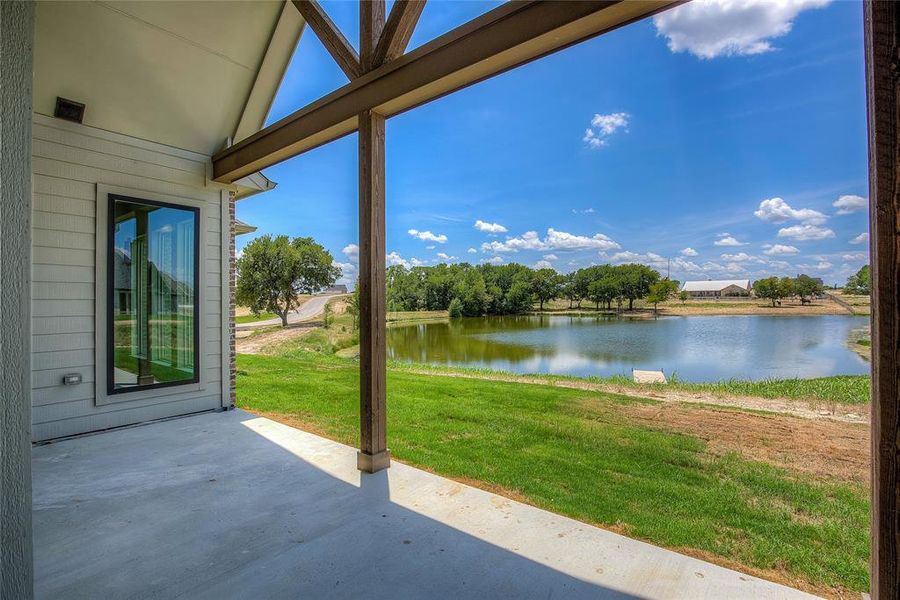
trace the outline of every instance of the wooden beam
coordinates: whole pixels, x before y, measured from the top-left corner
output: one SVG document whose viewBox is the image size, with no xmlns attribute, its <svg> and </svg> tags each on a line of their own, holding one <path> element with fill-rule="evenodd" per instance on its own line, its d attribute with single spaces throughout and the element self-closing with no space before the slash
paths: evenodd
<svg viewBox="0 0 900 600">
<path fill-rule="evenodd" d="M 357 283 L 359 290 L 360 364 L 360 450 L 358 454 L 358 469 L 372 473 L 390 466 L 390 458 L 386 441 L 386 353 L 385 214 L 385 117 L 372 111 L 365 111 L 358 115 L 359 129 L 359 273 Z M 369 0 L 360 3 L 360 49 L 363 66 L 370 64 L 384 24 L 385 0 Z"/>
<path fill-rule="evenodd" d="M 335 61 L 351 82 L 362 74 L 359 56 L 356 51 L 316 0 L 292 0 L 295 6 Z"/>
<path fill-rule="evenodd" d="M 425 5 L 425 0 L 395 0 L 381 35 L 375 49 L 373 63 L 376 67 L 399 57 L 404 53 L 417 24 Z"/>
<path fill-rule="evenodd" d="M 868 111 L 870 214 L 870 241 L 872 300 L 872 372 L 871 434 L 872 446 L 871 597 L 876 600 L 900 598 L 900 519 L 897 514 L 900 476 L 900 325 L 900 234 L 898 227 L 900 215 L 900 197 L 897 178 L 900 173 L 900 143 L 898 139 L 900 84 L 895 74 L 895 62 L 900 50 L 900 10 L 895 2 L 865 1 L 866 78 Z"/>
<path fill-rule="evenodd" d="M 355 131 L 360 113 L 370 110 L 389 117 L 568 46 L 632 22 L 678 3 L 682 0 L 647 0 L 643 1 L 597 0 L 569 1 L 528 0 L 508 2 L 412 51 L 375 69 L 302 109 L 213 156 L 214 180 L 227 183 Z"/>
</svg>

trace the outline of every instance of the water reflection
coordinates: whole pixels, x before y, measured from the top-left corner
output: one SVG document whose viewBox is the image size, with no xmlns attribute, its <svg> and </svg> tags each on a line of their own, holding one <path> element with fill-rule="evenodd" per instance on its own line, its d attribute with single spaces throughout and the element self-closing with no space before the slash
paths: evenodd
<svg viewBox="0 0 900 600">
<path fill-rule="evenodd" d="M 393 359 L 448 365 L 484 367 L 523 373 L 547 373 L 585 376 L 596 375 L 630 374 L 631 369 L 662 369 L 689 381 L 712 381 L 731 378 L 751 379 L 828 376 L 838 374 L 865 374 L 869 372 L 868 363 L 846 348 L 848 331 L 867 325 L 867 317 L 835 316 L 796 317 L 748 316 L 670 317 L 656 319 L 621 319 L 613 317 L 524 316 L 458 319 L 390 328 L 388 335 L 388 354 Z"/>
</svg>

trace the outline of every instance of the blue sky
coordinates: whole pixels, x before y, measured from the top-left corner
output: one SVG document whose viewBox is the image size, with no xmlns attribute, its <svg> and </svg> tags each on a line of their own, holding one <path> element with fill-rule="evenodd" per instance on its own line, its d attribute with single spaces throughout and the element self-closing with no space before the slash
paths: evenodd
<svg viewBox="0 0 900 600">
<path fill-rule="evenodd" d="M 795 0 L 791 2 L 700 0 L 589 41 L 393 118 L 387 123 L 387 250 L 390 263 L 433 265 L 440 262 L 510 262 L 553 267 L 562 272 L 600 263 L 644 262 L 678 279 L 749 278 L 805 272 L 839 284 L 868 260 L 866 129 L 861 5 L 855 1 Z M 352 135 L 266 170 L 278 189 L 238 202 L 237 217 L 258 227 L 256 234 L 238 237 L 238 249 L 265 233 L 312 236 L 329 249 L 344 269 L 346 283 L 355 280 L 357 225 L 356 135 Z M 268 118 L 274 121 L 348 82 L 310 30 L 306 30 Z M 430 0 L 410 46 L 418 46 L 489 9 L 497 3 Z M 354 44 L 359 36 L 355 2 L 323 2 L 323 6 Z"/>
</svg>

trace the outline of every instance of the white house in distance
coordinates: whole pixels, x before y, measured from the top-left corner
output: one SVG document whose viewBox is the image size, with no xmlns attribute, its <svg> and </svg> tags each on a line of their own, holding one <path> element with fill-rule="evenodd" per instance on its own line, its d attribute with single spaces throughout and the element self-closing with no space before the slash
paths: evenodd
<svg viewBox="0 0 900 600">
<path fill-rule="evenodd" d="M 750 296 L 751 286 L 749 279 L 742 279 L 740 280 L 719 280 L 697 281 L 688 281 L 683 284 L 681 291 L 687 292 L 693 298 L 722 297 L 733 297 Z"/>
</svg>

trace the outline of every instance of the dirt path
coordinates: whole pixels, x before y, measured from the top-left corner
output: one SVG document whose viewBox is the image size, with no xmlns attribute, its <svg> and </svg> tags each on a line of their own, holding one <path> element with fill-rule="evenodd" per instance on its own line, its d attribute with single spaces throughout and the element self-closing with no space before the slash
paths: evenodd
<svg viewBox="0 0 900 600">
<path fill-rule="evenodd" d="M 708 393 L 673 390 L 649 390 L 611 384 L 603 384 L 586 381 L 568 380 L 549 380 L 535 377 L 455 372 L 438 372 L 427 370 L 403 369 L 404 372 L 435 376 L 444 376 L 552 386 L 612 393 L 634 397 L 645 398 L 668 403 L 693 403 L 750 410 L 771 412 L 809 419 L 868 424 L 869 418 L 869 405 L 848 406 L 835 403 L 811 403 L 800 400 L 759 398 L 738 396 L 726 397 Z"/>
<path fill-rule="evenodd" d="M 279 327 L 267 332 L 257 333 L 243 337 L 237 337 L 235 341 L 236 352 L 240 354 L 261 354 L 265 353 L 265 349 L 270 346 L 277 345 L 283 342 L 303 336 L 317 329 L 321 326 L 321 322 L 317 321 L 310 321 L 306 322 L 294 324 L 284 328 Z"/>
</svg>

